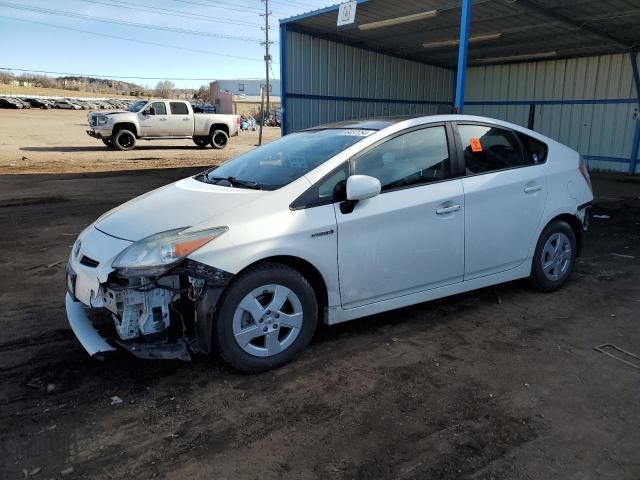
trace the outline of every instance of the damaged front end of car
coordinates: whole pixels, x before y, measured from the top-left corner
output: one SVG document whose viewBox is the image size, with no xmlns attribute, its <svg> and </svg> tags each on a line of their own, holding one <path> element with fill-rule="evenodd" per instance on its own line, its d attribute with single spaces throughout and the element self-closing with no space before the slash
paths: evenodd
<svg viewBox="0 0 640 480">
<path fill-rule="evenodd" d="M 149 359 L 172 359 L 191 360 L 190 352 L 207 354 L 210 350 L 214 308 L 222 291 L 232 277 L 230 273 L 187 259 L 160 277 L 122 277 L 116 271 L 110 276 L 110 280 L 102 290 L 104 308 L 111 312 L 115 329 L 118 337 L 114 342 L 139 357 Z"/>
<path fill-rule="evenodd" d="M 187 229 L 177 229 L 157 234 L 131 244 L 119 253 L 111 263 L 108 274 L 100 282 L 97 264 L 95 276 L 90 271 L 79 252 L 72 253 L 67 270 L 67 316 L 77 338 L 91 355 L 115 349 L 116 345 L 143 359 L 171 359 L 190 360 L 192 353 L 210 353 L 213 319 L 218 298 L 233 276 L 227 272 L 187 258 L 189 254 L 226 231 L 226 226 L 217 228 L 194 232 Z M 111 318 L 110 324 L 98 329 L 89 318 L 86 306 L 95 312 L 107 313 Z M 90 277 L 86 282 L 83 277 Z"/>
</svg>

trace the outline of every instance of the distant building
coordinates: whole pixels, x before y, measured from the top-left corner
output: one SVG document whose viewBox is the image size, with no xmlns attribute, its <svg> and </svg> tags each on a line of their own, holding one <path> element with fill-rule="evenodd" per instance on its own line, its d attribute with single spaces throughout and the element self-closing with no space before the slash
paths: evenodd
<svg viewBox="0 0 640 480">
<path fill-rule="evenodd" d="M 231 114 L 242 114 L 255 116 L 259 114 L 260 110 L 261 94 L 261 89 L 264 85 L 264 81 L 258 80 L 235 79 L 233 80 L 215 80 L 210 83 L 210 103 L 215 105 L 218 113 Z M 279 109 L 280 105 L 280 80 L 275 79 L 270 81 L 270 110 Z"/>
<path fill-rule="evenodd" d="M 214 92 L 225 91 L 236 95 L 259 96 L 261 95 L 261 88 L 265 84 L 264 80 L 256 79 L 233 79 L 231 80 L 215 80 L 210 83 L 210 88 L 211 98 L 214 98 Z M 270 79 L 270 94 L 276 96 L 280 96 L 280 79 Z"/>
</svg>

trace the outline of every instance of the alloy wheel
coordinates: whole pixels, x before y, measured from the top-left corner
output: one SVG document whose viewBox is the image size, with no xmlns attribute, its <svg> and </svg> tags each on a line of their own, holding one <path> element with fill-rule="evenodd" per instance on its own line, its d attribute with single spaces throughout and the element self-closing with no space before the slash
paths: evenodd
<svg viewBox="0 0 640 480">
<path fill-rule="evenodd" d="M 572 249 L 570 240 L 564 233 L 558 232 L 550 236 L 545 243 L 543 248 L 540 260 L 545 277 L 550 280 L 556 281 L 563 277 L 568 271 L 570 266 L 572 255 Z"/>
<path fill-rule="evenodd" d="M 303 311 L 300 299 L 292 290 L 282 285 L 271 284 L 259 287 L 247 293 L 237 307 L 233 317 L 233 334 L 236 342 L 245 352 L 258 357 L 270 357 L 276 355 L 291 346 L 300 333 L 303 321 Z"/>
</svg>

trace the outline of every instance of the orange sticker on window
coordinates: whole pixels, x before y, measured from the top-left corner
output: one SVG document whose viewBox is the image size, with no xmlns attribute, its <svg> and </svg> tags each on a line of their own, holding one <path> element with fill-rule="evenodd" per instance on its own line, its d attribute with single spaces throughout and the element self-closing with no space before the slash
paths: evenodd
<svg viewBox="0 0 640 480">
<path fill-rule="evenodd" d="M 471 138 L 470 137 L 469 142 L 472 152 L 476 153 L 481 152 L 483 151 L 482 146 L 479 138 Z"/>
</svg>

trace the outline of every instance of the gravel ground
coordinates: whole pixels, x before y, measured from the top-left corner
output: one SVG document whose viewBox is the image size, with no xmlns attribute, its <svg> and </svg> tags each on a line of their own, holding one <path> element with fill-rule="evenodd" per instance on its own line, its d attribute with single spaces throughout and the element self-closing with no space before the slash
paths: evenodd
<svg viewBox="0 0 640 480">
<path fill-rule="evenodd" d="M 126 152 L 113 151 L 104 146 L 102 142 L 87 135 L 87 111 L 51 110 L 32 109 L 28 110 L 14 110 L 0 109 L 0 173 L 72 173 L 154 168 L 208 166 L 233 157 L 255 145 L 258 140 L 258 132 L 244 132 L 230 140 L 225 150 L 200 149 L 190 140 L 139 141 L 136 149 Z M 280 128 L 266 127 L 263 133 L 264 142 L 280 137 Z"/>
<path fill-rule="evenodd" d="M 594 347 L 608 342 L 640 355 L 640 198 L 640 182 L 627 176 L 593 176 L 597 197 L 593 213 L 610 217 L 596 219 L 571 282 L 558 293 L 542 295 L 521 280 L 334 326 L 320 328 L 308 350 L 291 365 L 259 375 L 240 375 L 215 358 L 199 358 L 190 363 L 139 360 L 121 352 L 103 362 L 88 357 L 67 326 L 64 311 L 64 262 L 77 232 L 107 209 L 143 192 L 195 172 L 198 168 L 169 168 L 117 172 L 135 160 L 108 151 L 79 135 L 87 146 L 75 151 L 33 151 L 34 163 L 20 171 L 42 168 L 46 173 L 0 175 L 0 326 L 0 479 L 33 478 L 300 479 L 640 479 L 639 370 L 595 351 Z M 11 172 L 8 156 L 26 151 L 6 144 L 21 142 L 4 134 L 11 127 L 0 110 L 0 156 L 3 172 Z M 186 146 L 177 150 L 160 148 L 167 162 L 211 163 L 204 153 Z M 9 113 L 13 115 L 57 115 L 56 111 Z M 126 155 L 160 155 L 156 149 Z M 29 139 L 23 143 L 39 145 L 55 142 Z M 114 395 L 123 400 L 121 405 L 111 405 Z M 72 137 L 58 144 L 74 145 Z M 77 169 L 82 173 L 52 173 Z"/>
</svg>

